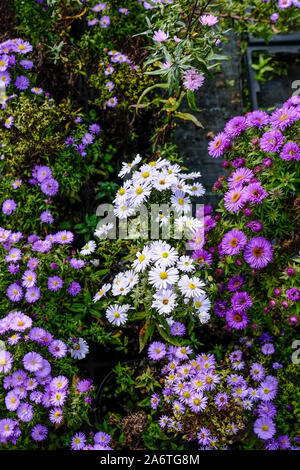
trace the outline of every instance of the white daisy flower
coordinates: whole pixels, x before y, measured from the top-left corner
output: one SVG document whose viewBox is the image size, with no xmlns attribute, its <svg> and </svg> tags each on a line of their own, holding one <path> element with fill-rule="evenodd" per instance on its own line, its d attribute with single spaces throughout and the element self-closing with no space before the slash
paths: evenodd
<svg viewBox="0 0 300 470">
<path fill-rule="evenodd" d="M 82 248 L 80 252 L 81 255 L 88 255 L 92 253 L 96 250 L 97 245 L 95 241 L 93 240 L 91 240 L 85 244 Z"/>
<path fill-rule="evenodd" d="M 199 172 L 190 172 L 192 173 L 185 174 L 181 174 L 181 177 L 184 179 L 199 179 L 197 178 L 201 177 L 201 173 Z"/>
<path fill-rule="evenodd" d="M 130 291 L 132 288 L 129 284 L 127 280 L 123 280 L 118 284 L 113 286 L 112 289 L 112 295 L 114 296 L 118 296 L 125 295 L 130 292 Z"/>
<path fill-rule="evenodd" d="M 203 281 L 196 277 L 189 278 L 189 276 L 186 275 L 182 276 L 178 283 L 178 287 L 179 287 L 183 295 L 188 298 L 200 297 L 204 292 L 205 291 L 201 288 L 205 285 Z"/>
<path fill-rule="evenodd" d="M 126 181 L 123 185 L 123 186 L 118 189 L 115 199 L 113 201 L 114 204 L 119 205 L 127 200 L 129 190 L 131 187 L 131 183 L 130 181 Z"/>
<path fill-rule="evenodd" d="M 161 242 L 155 246 L 152 250 L 152 253 L 153 259 L 159 266 L 163 267 L 167 267 L 172 266 L 176 263 L 178 258 L 178 254 L 177 250 L 166 243 L 165 242 Z"/>
<path fill-rule="evenodd" d="M 175 181 L 172 189 L 173 193 L 176 193 L 180 191 L 186 193 L 187 191 L 188 186 L 184 180 L 179 178 L 178 180 L 178 177 L 176 181 Z"/>
<path fill-rule="evenodd" d="M 175 306 L 177 305 L 176 300 L 176 295 L 172 290 L 168 289 L 165 289 L 160 291 L 153 295 L 154 301 L 152 304 L 152 307 L 156 308 L 160 314 L 167 314 L 171 313 Z"/>
<path fill-rule="evenodd" d="M 95 230 L 94 235 L 95 236 L 99 238 L 106 238 L 106 235 L 107 237 L 109 231 L 114 227 L 114 224 L 112 223 L 107 223 L 109 224 L 105 224 Z"/>
<path fill-rule="evenodd" d="M 138 252 L 136 253 L 136 257 L 137 259 L 133 262 L 132 267 L 136 272 L 143 272 L 152 260 L 152 253 L 149 247 L 145 247 L 142 252 Z"/>
<path fill-rule="evenodd" d="M 183 211 L 185 213 L 189 212 L 191 209 L 191 202 L 189 197 L 186 197 L 184 192 L 183 191 L 179 191 L 171 197 L 171 202 L 176 211 L 179 212 Z"/>
<path fill-rule="evenodd" d="M 124 272 L 124 276 L 125 276 L 127 281 L 128 281 L 129 286 L 132 288 L 139 282 L 139 277 L 137 273 L 136 273 L 132 270 L 126 270 L 128 271 Z"/>
<path fill-rule="evenodd" d="M 205 190 L 201 183 L 194 183 L 191 185 L 187 185 L 186 187 L 186 191 L 189 195 L 194 196 L 202 196 L 205 192 Z"/>
<path fill-rule="evenodd" d="M 160 214 L 156 217 L 155 221 L 159 223 L 161 225 L 165 225 L 170 222 L 170 217 L 165 215 L 161 212 L 158 213 Z"/>
<path fill-rule="evenodd" d="M 108 284 L 104 284 L 101 288 L 95 295 L 93 299 L 93 302 L 96 302 L 106 294 L 111 288 L 111 284 L 109 282 Z"/>
<path fill-rule="evenodd" d="M 203 295 L 199 297 L 195 297 L 193 300 L 193 304 L 195 308 L 201 312 L 207 312 L 209 311 L 211 307 L 211 303 L 209 299 L 204 295 Z"/>
<path fill-rule="evenodd" d="M 134 167 L 139 163 L 140 163 L 142 159 L 141 158 L 139 154 L 137 154 L 134 160 L 130 163 L 123 162 L 122 165 L 122 167 L 118 175 L 118 176 L 123 178 L 126 174 L 130 173 L 133 167 Z"/>
<path fill-rule="evenodd" d="M 72 343 L 70 347 L 69 346 L 69 351 L 72 358 L 80 360 L 85 358 L 86 356 L 89 352 L 89 347 L 87 342 L 82 338 L 78 338 L 78 339 L 75 343 L 71 338 Z"/>
<path fill-rule="evenodd" d="M 203 324 L 207 323 L 210 319 L 210 314 L 206 312 L 200 312 L 198 316 L 201 323 L 202 324 Z"/>
<path fill-rule="evenodd" d="M 168 174 L 172 174 L 176 176 L 180 174 L 181 172 L 181 167 L 177 164 L 171 165 L 169 164 L 167 168 L 167 170 Z"/>
<path fill-rule="evenodd" d="M 166 289 L 172 285 L 176 284 L 177 283 L 179 277 L 177 268 L 163 268 L 159 266 L 154 266 L 149 272 L 149 283 L 155 287 L 157 289 Z"/>
<path fill-rule="evenodd" d="M 98 259 L 93 259 L 89 261 L 92 265 L 97 267 L 98 265 L 99 267 L 100 261 L 99 259 Z"/>
<path fill-rule="evenodd" d="M 129 196 L 134 207 L 135 206 L 136 207 L 143 203 L 151 193 L 152 187 L 148 184 L 136 182 L 130 190 L 129 192 Z"/>
<path fill-rule="evenodd" d="M 106 310 L 106 317 L 108 321 L 114 325 L 119 326 L 125 323 L 126 323 L 128 317 L 127 312 L 130 307 L 129 305 L 117 306 L 119 305 L 115 304 L 111 306 Z"/>
<path fill-rule="evenodd" d="M 115 206 L 114 213 L 119 219 L 126 218 L 132 216 L 134 213 L 135 215 L 135 208 L 132 207 L 128 202 L 124 202 L 119 205 Z"/>
<path fill-rule="evenodd" d="M 165 170 L 163 171 L 158 173 L 156 178 L 154 179 L 153 183 L 153 187 L 159 191 L 162 191 L 170 188 L 175 184 L 176 180 L 175 176 L 173 175 L 167 174 L 169 173 Z"/>
<path fill-rule="evenodd" d="M 135 171 L 132 176 L 132 181 L 139 184 L 144 183 L 151 183 L 156 176 L 157 174 L 157 170 L 153 167 L 151 165 L 145 164 L 140 167 L 139 171 Z"/>
<path fill-rule="evenodd" d="M 193 272 L 195 269 L 195 265 L 194 267 L 193 262 L 194 260 L 189 256 L 185 255 L 180 257 L 177 263 L 177 267 L 180 271 L 187 272 Z"/>
</svg>

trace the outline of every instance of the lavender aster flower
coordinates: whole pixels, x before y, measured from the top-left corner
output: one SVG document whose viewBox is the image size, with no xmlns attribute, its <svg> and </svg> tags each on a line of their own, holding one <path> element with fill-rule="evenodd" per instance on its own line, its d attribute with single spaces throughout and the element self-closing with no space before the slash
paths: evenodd
<svg viewBox="0 0 300 470">
<path fill-rule="evenodd" d="M 256 237 L 249 240 L 244 250 L 244 257 L 246 262 L 253 268 L 257 269 L 261 269 L 265 267 L 272 261 L 273 253 L 272 245 L 269 241 L 262 237 Z"/>
</svg>

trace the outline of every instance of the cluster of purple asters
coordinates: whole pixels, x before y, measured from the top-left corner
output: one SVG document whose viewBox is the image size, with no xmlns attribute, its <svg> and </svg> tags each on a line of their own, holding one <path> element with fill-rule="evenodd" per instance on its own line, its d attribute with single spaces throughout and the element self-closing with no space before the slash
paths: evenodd
<svg viewBox="0 0 300 470">
<path fill-rule="evenodd" d="M 4 374 L 3 387 L 6 392 L 4 403 L 7 411 L 16 413 L 17 419 L 5 418 L 0 420 L 0 439 L 1 445 L 10 442 L 15 445 L 21 434 L 21 423 L 33 423 L 30 435 L 33 440 L 39 442 L 45 440 L 48 434 L 48 427 L 41 424 L 36 424 L 36 416 L 39 415 L 41 409 L 47 410 L 49 422 L 55 425 L 63 423 L 64 413 L 63 407 L 72 393 L 82 394 L 86 402 L 90 404 L 90 397 L 86 395 L 91 388 L 92 380 L 80 380 L 74 391 L 65 375 L 54 375 L 51 360 L 46 359 L 39 351 L 46 347 L 48 351 L 47 357 L 51 357 L 54 362 L 65 357 L 68 351 L 68 347 L 63 341 L 53 338 L 52 334 L 41 328 L 32 326 L 32 319 L 20 311 L 13 311 L 0 320 L 0 336 L 4 336 L 11 349 L 17 344 L 24 343 L 24 351 L 32 346 L 32 350 L 20 356 L 20 352 L 14 357 L 13 353 L 6 349 L 0 350 L 0 373 Z"/>
<path fill-rule="evenodd" d="M 90 432 L 88 439 L 83 432 L 79 432 L 74 435 L 71 442 L 71 450 L 114 450 L 109 445 L 111 440 L 111 436 L 104 432 L 100 431 L 96 433 Z M 93 443 L 91 443 L 91 438 L 93 438 Z"/>
<path fill-rule="evenodd" d="M 297 143 L 290 140 L 281 132 L 287 129 L 299 119 L 300 115 L 300 96 L 296 95 L 285 102 L 281 108 L 277 109 L 270 115 L 263 111 L 259 110 L 247 113 L 245 116 L 237 116 L 231 119 L 226 125 L 224 131 L 216 135 L 214 139 L 209 143 L 208 150 L 209 155 L 216 158 L 224 155 L 227 150 L 231 147 L 233 140 L 249 129 L 256 127 L 260 131 L 264 130 L 261 134 L 259 142 L 259 146 L 262 151 L 268 153 L 279 153 L 279 157 L 287 161 L 300 159 L 300 150 Z"/>
<path fill-rule="evenodd" d="M 32 178 L 29 179 L 29 182 L 34 185 L 39 185 L 42 192 L 46 195 L 51 197 L 56 195 L 59 190 L 59 184 L 57 180 L 53 178 L 52 171 L 50 167 L 43 165 L 36 165 L 32 171 Z"/>
<path fill-rule="evenodd" d="M 32 51 L 33 47 L 30 43 L 19 38 L 15 39 L 10 39 L 0 43 L 0 89 L 7 89 L 11 84 L 20 91 L 28 90 L 30 86 L 30 80 L 25 73 L 26 70 L 30 70 L 33 66 L 33 62 L 29 59 L 25 59 L 24 56 Z M 4 126 L 10 128 L 13 123 L 13 117 L 11 116 L 6 119 Z M 31 91 L 36 94 L 40 94 L 44 91 L 39 88 L 32 88 Z M 12 95 L 5 98 L 1 109 L 5 109 L 7 100 L 17 95 Z"/>
<path fill-rule="evenodd" d="M 65 141 L 65 146 L 68 147 L 74 147 L 77 152 L 83 157 L 87 155 L 87 146 L 93 144 L 95 140 L 95 136 L 99 133 L 101 129 L 99 125 L 96 123 L 92 123 L 94 124 L 90 124 L 88 128 L 88 132 L 85 132 L 81 139 L 79 140 L 71 136 L 67 137 Z M 80 123 L 82 120 L 81 116 L 76 119 L 76 123 Z"/>
<path fill-rule="evenodd" d="M 23 243 L 21 247 L 13 245 L 17 244 L 24 238 L 22 232 L 13 232 L 4 228 L 0 227 L 0 243 L 5 251 L 4 257 L 9 273 L 14 275 L 18 275 L 18 279 L 8 285 L 6 293 L 11 302 L 20 302 L 24 297 L 27 302 L 31 304 L 37 302 L 40 298 L 42 292 L 44 292 L 38 284 L 39 278 L 39 271 L 38 266 L 42 260 L 43 270 L 46 262 L 52 270 L 57 270 L 59 266 L 55 263 L 49 263 L 43 257 L 44 253 L 50 253 L 52 249 L 57 245 L 70 245 L 74 237 L 73 233 L 69 231 L 60 231 L 54 234 L 50 234 L 43 240 L 38 236 L 34 234 L 30 235 Z M 49 276 L 47 282 L 47 289 L 53 292 L 59 291 L 65 284 L 64 280 L 59 276 L 55 274 Z M 75 281 L 71 281 L 67 287 L 67 292 L 73 297 L 78 295 L 81 291 L 81 286 L 79 282 Z M 68 260 L 69 264 L 72 268 L 77 270 L 82 268 L 86 265 L 84 261 L 69 257 Z"/>
<path fill-rule="evenodd" d="M 209 424 L 210 420 L 214 413 L 233 409 L 233 405 L 239 412 L 235 415 L 239 418 L 234 423 L 226 412 L 218 422 L 218 426 L 221 430 L 222 434 L 229 437 L 242 431 L 245 425 L 242 417 L 244 409 L 252 411 L 254 418 L 254 431 L 257 436 L 265 441 L 266 449 L 274 444 L 274 436 L 276 432 L 276 426 L 274 420 L 277 414 L 276 407 L 273 402 L 278 392 L 278 379 L 273 375 L 269 375 L 263 365 L 259 362 L 254 362 L 247 364 L 240 349 L 235 349 L 229 355 L 227 361 L 229 368 L 223 364 L 218 365 L 213 354 L 199 354 L 195 356 L 190 346 L 167 346 L 163 343 L 156 341 L 149 346 L 148 355 L 151 360 L 166 362 L 161 371 L 164 378 L 164 387 L 161 394 L 155 393 L 151 396 L 151 409 L 172 409 L 172 413 L 164 414 L 159 419 L 160 428 L 170 431 L 184 432 L 185 416 L 197 415 L 201 417 L 199 426 L 188 439 L 197 439 L 201 450 L 224 448 L 224 441 L 220 442 Z M 292 448 L 288 436 L 280 436 L 276 441 L 279 448 Z M 281 368 L 281 364 L 273 363 L 273 370 Z M 263 348 L 273 344 L 264 342 Z"/>
</svg>

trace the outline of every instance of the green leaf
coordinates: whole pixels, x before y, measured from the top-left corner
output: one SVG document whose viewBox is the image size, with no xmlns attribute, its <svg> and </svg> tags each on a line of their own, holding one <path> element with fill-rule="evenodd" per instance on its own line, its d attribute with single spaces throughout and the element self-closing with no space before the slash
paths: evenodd
<svg viewBox="0 0 300 470">
<path fill-rule="evenodd" d="M 180 119 L 192 121 L 197 127 L 205 128 L 204 127 L 201 123 L 196 117 L 189 113 L 176 112 L 174 115 L 174 117 L 176 117 Z"/>
</svg>

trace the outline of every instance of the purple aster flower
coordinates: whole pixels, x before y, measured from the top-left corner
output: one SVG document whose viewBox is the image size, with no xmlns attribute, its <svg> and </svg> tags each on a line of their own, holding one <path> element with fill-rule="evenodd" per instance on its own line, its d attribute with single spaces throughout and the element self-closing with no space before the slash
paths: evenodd
<svg viewBox="0 0 300 470">
<path fill-rule="evenodd" d="M 186 330 L 186 328 L 184 324 L 180 322 L 175 322 L 171 325 L 170 330 L 171 335 L 176 336 L 182 336 L 185 334 Z"/>
<path fill-rule="evenodd" d="M 287 142 L 283 147 L 280 154 L 280 158 L 284 160 L 289 161 L 293 159 L 298 161 L 300 158 L 300 149 L 298 145 L 294 142 Z"/>
<path fill-rule="evenodd" d="M 25 369 L 31 372 L 35 372 L 39 370 L 42 366 L 42 361 L 43 359 L 41 355 L 35 352 L 30 352 L 26 354 L 25 354 L 22 361 Z"/>
<path fill-rule="evenodd" d="M 82 142 L 85 146 L 86 145 L 93 143 L 94 139 L 94 136 L 93 135 L 89 133 L 85 133 L 83 137 L 82 138 Z"/>
<path fill-rule="evenodd" d="M 286 294 L 289 300 L 294 301 L 298 301 L 300 298 L 300 292 L 298 288 L 294 287 L 295 288 L 288 289 L 286 290 Z"/>
<path fill-rule="evenodd" d="M 2 349 L 1 351 L 0 349 L 0 373 L 2 373 L 6 374 L 11 370 L 13 362 L 13 357 L 10 352 Z"/>
<path fill-rule="evenodd" d="M 39 263 L 39 262 L 38 258 L 32 258 L 28 261 L 27 266 L 28 266 L 30 270 L 32 270 L 36 269 Z"/>
<path fill-rule="evenodd" d="M 200 250 L 195 250 L 192 255 L 192 258 L 197 262 L 198 266 L 198 268 L 201 268 L 205 266 L 205 265 L 209 265 L 209 267 L 212 263 L 212 256 L 209 252 L 204 249 L 198 249 Z"/>
<path fill-rule="evenodd" d="M 21 267 L 17 264 L 10 263 L 8 266 L 8 271 L 12 274 L 17 274 L 20 268 Z"/>
<path fill-rule="evenodd" d="M 250 370 L 250 374 L 253 380 L 256 381 L 260 381 L 264 378 L 265 374 L 265 371 L 263 366 L 259 363 L 253 363 L 251 366 Z"/>
<path fill-rule="evenodd" d="M 241 134 L 243 130 L 245 130 L 247 126 L 247 122 L 245 117 L 241 116 L 236 116 L 227 122 L 227 123 L 224 130 L 227 135 L 231 138 L 235 138 Z"/>
<path fill-rule="evenodd" d="M 91 388 L 91 383 L 92 385 L 91 379 L 87 380 L 82 380 L 78 382 L 76 389 L 77 389 L 79 393 L 87 393 Z"/>
<path fill-rule="evenodd" d="M 70 258 L 72 259 L 69 259 L 69 263 L 72 268 L 76 269 L 80 269 L 85 265 L 85 261 L 83 260 L 79 260 L 74 258 Z"/>
<path fill-rule="evenodd" d="M 81 287 L 79 283 L 75 281 L 71 282 L 67 290 L 70 295 L 74 296 L 78 295 L 81 290 Z"/>
<path fill-rule="evenodd" d="M 25 299 L 26 299 L 28 303 L 35 303 L 40 297 L 40 288 L 36 286 L 34 286 L 27 289 L 25 295 Z"/>
<path fill-rule="evenodd" d="M 26 270 L 23 275 L 22 278 L 22 285 L 27 288 L 32 287 L 36 284 L 37 278 L 37 276 L 35 272 L 30 270 Z"/>
<path fill-rule="evenodd" d="M 155 360 L 159 360 L 163 358 L 166 354 L 166 349 L 164 343 L 155 341 L 151 343 L 148 349 L 148 355 L 150 359 Z"/>
<path fill-rule="evenodd" d="M 75 435 L 72 439 L 71 444 L 71 449 L 74 450 L 82 450 L 85 445 L 86 441 L 86 436 L 81 432 L 80 432 L 76 434 Z"/>
<path fill-rule="evenodd" d="M 33 68 L 34 64 L 31 60 L 27 60 L 25 59 L 20 61 L 20 65 L 25 69 L 29 69 Z"/>
<path fill-rule="evenodd" d="M 273 129 L 279 129 L 283 130 L 292 124 L 297 118 L 297 114 L 294 109 L 294 108 L 283 107 L 283 108 L 276 109 L 272 114 L 270 118 L 270 123 Z"/>
<path fill-rule="evenodd" d="M 18 408 L 20 404 L 20 400 L 16 393 L 15 394 L 15 390 L 11 390 L 13 391 L 8 392 L 4 399 L 6 408 L 10 411 L 16 411 Z"/>
<path fill-rule="evenodd" d="M 61 278 L 57 276 L 53 276 L 48 278 L 48 289 L 54 292 L 55 292 L 62 288 L 64 282 Z"/>
<path fill-rule="evenodd" d="M 45 440 L 48 434 L 48 428 L 40 424 L 36 424 L 32 429 L 31 434 L 30 434 L 32 439 L 38 442 Z"/>
<path fill-rule="evenodd" d="M 260 438 L 265 440 L 268 439 L 272 438 L 274 435 L 276 430 L 275 426 L 273 422 L 270 418 L 266 417 L 262 417 L 262 418 L 257 419 L 254 424 L 254 431 L 256 435 Z"/>
<path fill-rule="evenodd" d="M 54 221 L 54 219 L 50 211 L 45 211 L 40 214 L 40 218 L 41 222 L 46 223 L 50 223 L 51 225 Z"/>
<path fill-rule="evenodd" d="M 227 309 L 227 304 L 225 300 L 222 300 L 220 299 L 215 302 L 214 312 L 220 317 L 224 317 L 226 313 Z"/>
<path fill-rule="evenodd" d="M 276 397 L 278 385 L 278 382 L 276 378 L 272 376 L 267 376 L 260 384 L 260 386 L 258 390 L 259 396 L 262 401 L 267 402 L 271 401 Z"/>
<path fill-rule="evenodd" d="M 47 195 L 49 196 L 53 196 L 57 194 L 59 190 L 59 184 L 55 179 L 51 178 L 47 178 L 43 180 L 40 186 L 42 192 Z"/>
<path fill-rule="evenodd" d="M 273 13 L 272 15 L 271 13 L 270 20 L 274 23 L 279 19 L 280 15 L 277 13 Z"/>
<path fill-rule="evenodd" d="M 14 200 L 10 199 L 7 199 L 7 200 L 3 202 L 2 207 L 2 212 L 7 215 L 10 215 L 16 210 L 17 206 Z"/>
<path fill-rule="evenodd" d="M 110 17 L 108 16 L 103 16 L 99 21 L 100 24 L 102 28 L 106 28 L 110 25 L 111 21 Z"/>
<path fill-rule="evenodd" d="M 99 133 L 101 129 L 99 125 L 95 123 L 93 125 L 92 123 L 89 127 L 89 131 L 93 134 L 97 134 Z"/>
<path fill-rule="evenodd" d="M 282 450 L 285 450 L 291 448 L 291 444 L 288 436 L 286 435 L 282 436 L 279 436 L 277 440 L 279 445 Z"/>
<path fill-rule="evenodd" d="M 187 70 L 184 75 L 183 77 L 184 81 L 183 83 L 186 88 L 191 91 L 195 91 L 199 89 L 203 84 L 204 80 L 204 75 L 199 73 L 197 70 Z"/>
<path fill-rule="evenodd" d="M 198 433 L 197 434 L 198 442 L 203 445 L 207 445 L 209 442 L 211 438 L 210 430 L 208 428 L 202 427 Z"/>
<path fill-rule="evenodd" d="M 158 29 L 160 30 L 154 32 L 153 40 L 157 42 L 163 42 L 167 41 L 169 37 L 168 33 L 166 33 L 162 30 Z"/>
<path fill-rule="evenodd" d="M 274 152 L 278 152 L 282 146 L 284 141 L 284 137 L 280 131 L 278 130 L 272 130 L 264 133 L 260 140 L 260 147 L 263 151 L 272 153 Z"/>
<path fill-rule="evenodd" d="M 50 411 L 49 418 L 50 421 L 55 424 L 59 424 L 62 422 L 63 418 L 63 412 L 62 408 L 56 407 Z"/>
<path fill-rule="evenodd" d="M 268 194 L 263 188 L 260 183 L 251 183 L 253 184 L 249 184 L 247 188 L 245 188 L 245 189 L 247 196 L 248 201 L 249 201 L 255 204 L 259 204 L 262 203 L 263 199 L 268 196 Z"/>
<path fill-rule="evenodd" d="M 244 257 L 246 262 L 253 268 L 257 269 L 261 269 L 267 266 L 272 260 L 273 256 L 273 252 L 272 245 L 269 241 L 262 237 L 255 237 L 250 239 L 247 244 L 244 250 Z"/>
<path fill-rule="evenodd" d="M 230 212 L 237 212 L 242 209 L 246 202 L 247 202 L 248 198 L 247 188 L 243 188 L 242 186 L 237 186 L 233 189 L 232 189 L 225 193 L 224 198 L 224 205 L 226 209 Z"/>
<path fill-rule="evenodd" d="M 16 248 L 12 248 L 9 252 L 7 256 L 6 254 L 5 260 L 7 263 L 10 262 L 16 262 L 20 260 L 21 258 L 22 253 L 20 249 Z"/>
<path fill-rule="evenodd" d="M 262 230 L 263 226 L 262 223 L 261 223 L 257 221 L 252 221 L 249 223 L 245 225 L 250 228 L 253 232 L 257 232 L 261 230 Z"/>
<path fill-rule="evenodd" d="M 159 407 L 158 406 L 160 401 L 160 398 L 158 394 L 157 393 L 153 393 L 150 400 L 151 408 L 155 410 Z"/>
<path fill-rule="evenodd" d="M 271 419 L 275 418 L 275 417 L 277 413 L 276 407 L 271 401 L 267 401 L 259 404 L 257 408 L 257 412 L 259 417 L 267 417 Z"/>
<path fill-rule="evenodd" d="M 56 243 L 61 244 L 70 244 L 73 242 L 74 236 L 72 232 L 68 231 L 61 231 L 57 233 L 56 232 L 55 239 Z"/>
<path fill-rule="evenodd" d="M 241 276 L 233 276 L 229 281 L 227 286 L 228 290 L 234 292 L 234 291 L 238 291 L 242 286 L 244 283 L 245 282 L 243 277 Z"/>
<path fill-rule="evenodd" d="M 246 117 L 248 127 L 256 127 L 260 129 L 262 127 L 268 124 L 269 122 L 269 116 L 266 112 L 258 110 L 255 110 L 255 111 L 248 113 Z"/>
<path fill-rule="evenodd" d="M 217 406 L 219 410 L 225 407 L 227 407 L 226 406 L 228 402 L 228 395 L 224 392 L 222 393 L 218 393 L 215 397 L 214 402 Z"/>
<path fill-rule="evenodd" d="M 100 444 L 104 446 L 106 446 L 110 443 L 111 439 L 111 436 L 108 434 L 104 432 L 98 431 L 94 436 L 94 440 L 95 444 Z"/>
<path fill-rule="evenodd" d="M 232 309 L 231 309 L 226 312 L 226 313 L 225 317 L 228 324 L 231 328 L 238 329 L 243 329 L 247 326 L 248 322 L 248 318 L 246 313 L 243 311 L 236 311 Z"/>
<path fill-rule="evenodd" d="M 28 422 L 32 420 L 34 413 L 34 411 L 33 406 L 28 403 L 24 402 L 22 402 L 17 409 L 17 415 L 20 420 L 24 422 Z"/>
<path fill-rule="evenodd" d="M 239 312 L 240 311 L 245 310 L 249 308 L 253 305 L 253 302 L 251 298 L 247 292 L 237 292 L 231 297 L 231 302 L 233 309 Z"/>
<path fill-rule="evenodd" d="M 223 155 L 225 151 L 229 148 L 231 143 L 229 137 L 224 133 L 220 133 L 215 136 L 215 138 L 209 143 L 208 148 L 208 152 L 211 157 L 216 158 L 217 158 Z"/>
<path fill-rule="evenodd" d="M 49 345 L 48 349 L 51 354 L 55 357 L 57 358 L 61 358 L 65 356 L 66 355 L 68 350 L 67 346 L 63 341 L 59 340 L 55 340 Z"/>
<path fill-rule="evenodd" d="M 25 90 L 29 87 L 30 83 L 29 78 L 23 75 L 21 75 L 16 77 L 15 84 L 16 88 L 20 90 Z"/>
<path fill-rule="evenodd" d="M 9 299 L 13 302 L 18 302 L 22 299 L 23 295 L 23 291 L 21 286 L 16 283 L 12 283 L 14 284 L 10 284 L 7 289 L 7 295 Z"/>
<path fill-rule="evenodd" d="M 262 353 L 265 355 L 272 355 L 275 351 L 274 345 L 271 343 L 265 343 L 261 348 Z"/>
<path fill-rule="evenodd" d="M 240 230 L 233 229 L 224 235 L 221 244 L 224 254 L 227 254 L 231 256 L 237 254 L 243 249 L 247 242 L 247 238 L 245 234 Z"/>
<path fill-rule="evenodd" d="M 232 175 L 228 178 L 229 188 L 233 188 L 237 185 L 239 185 L 243 183 L 250 182 L 254 175 L 252 171 L 250 169 L 241 167 L 234 171 Z"/>
</svg>

